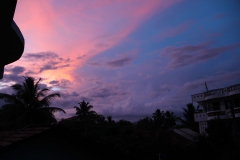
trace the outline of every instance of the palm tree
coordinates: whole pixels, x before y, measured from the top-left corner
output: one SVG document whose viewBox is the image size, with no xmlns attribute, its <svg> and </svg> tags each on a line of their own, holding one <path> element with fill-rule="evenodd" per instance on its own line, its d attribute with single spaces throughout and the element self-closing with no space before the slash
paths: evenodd
<svg viewBox="0 0 240 160">
<path fill-rule="evenodd" d="M 198 124 L 199 123 L 195 122 L 194 117 L 194 113 L 196 113 L 196 110 L 193 104 L 192 103 L 188 103 L 187 106 L 187 108 L 181 108 L 185 111 L 183 113 L 184 119 L 181 119 L 181 122 L 186 126 L 195 131 L 198 131 Z"/>
<path fill-rule="evenodd" d="M 42 79 L 41 78 L 37 81 L 35 82 L 34 78 L 30 77 L 24 77 L 25 79 L 22 84 L 15 84 L 11 86 L 14 92 L 13 94 L 0 93 L 0 99 L 4 100 L 7 103 L 1 107 L 1 114 L 3 123 L 18 126 L 41 123 L 50 123 L 57 122 L 53 113 L 56 112 L 61 112 L 66 113 L 63 109 L 55 107 L 50 107 L 52 100 L 57 97 L 61 97 L 59 93 L 55 93 L 47 95 L 46 93 L 51 90 L 47 88 L 40 89 L 40 87 L 39 83 L 40 83 Z"/>
<path fill-rule="evenodd" d="M 156 111 L 154 112 L 152 118 L 153 116 L 154 123 L 158 126 L 156 127 L 161 127 L 163 125 L 164 119 L 164 111 L 160 111 L 160 109 L 156 109 L 158 110 L 154 110 Z"/>
<path fill-rule="evenodd" d="M 95 111 L 91 111 L 91 109 L 94 107 L 88 103 L 90 102 L 86 102 L 83 100 L 82 102 L 78 103 L 80 107 L 74 106 L 75 110 L 76 108 L 76 114 L 78 115 L 80 122 L 81 120 L 84 124 L 85 132 L 84 134 L 86 138 L 87 125 L 91 119 L 92 118 L 96 115 L 96 112 Z"/>
<path fill-rule="evenodd" d="M 174 127 L 176 124 L 176 117 L 175 117 L 173 112 L 167 111 L 166 111 L 164 115 L 165 117 L 165 125 L 164 123 L 165 128 L 169 129 L 170 128 Z"/>
<path fill-rule="evenodd" d="M 155 112 L 153 114 L 153 119 L 155 120 L 159 119 L 164 118 L 164 111 L 160 111 L 160 109 L 159 109 L 155 110 Z"/>
</svg>

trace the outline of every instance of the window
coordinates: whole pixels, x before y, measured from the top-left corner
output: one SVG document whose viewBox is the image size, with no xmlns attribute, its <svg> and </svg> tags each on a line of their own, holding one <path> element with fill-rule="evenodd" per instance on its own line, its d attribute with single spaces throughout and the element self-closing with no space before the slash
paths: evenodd
<svg viewBox="0 0 240 160">
<path fill-rule="evenodd" d="M 213 109 L 212 104 L 207 104 L 207 111 L 213 111 Z"/>
<path fill-rule="evenodd" d="M 240 107 L 240 99 L 234 99 L 235 108 L 236 107 Z"/>
<path fill-rule="evenodd" d="M 220 110 L 220 103 L 219 102 L 215 102 L 214 104 L 213 102 L 213 110 Z"/>
</svg>

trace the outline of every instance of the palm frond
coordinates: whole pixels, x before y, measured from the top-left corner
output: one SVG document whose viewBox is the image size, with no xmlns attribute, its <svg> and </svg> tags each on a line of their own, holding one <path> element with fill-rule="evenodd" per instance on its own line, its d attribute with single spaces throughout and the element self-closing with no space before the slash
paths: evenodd
<svg viewBox="0 0 240 160">
<path fill-rule="evenodd" d="M 47 88 L 45 88 L 39 91 L 38 92 L 36 96 L 37 97 L 45 97 L 45 95 L 46 97 L 45 92 L 51 91 Z"/>
<path fill-rule="evenodd" d="M 15 95 L 11 95 L 3 93 L 0 93 L 0 99 L 4 100 L 6 102 L 10 103 L 14 103 L 16 99 L 16 96 Z"/>
<path fill-rule="evenodd" d="M 79 107 L 75 106 L 73 107 L 77 110 L 75 111 L 79 111 L 81 109 Z"/>
<path fill-rule="evenodd" d="M 17 92 L 21 91 L 23 86 L 20 84 L 15 84 L 11 86 L 14 91 Z"/>
<path fill-rule="evenodd" d="M 48 95 L 42 99 L 41 98 L 40 102 L 42 105 L 43 106 L 48 106 L 52 103 L 50 102 L 57 97 L 60 97 L 60 94 L 58 93 L 55 93 Z"/>
<path fill-rule="evenodd" d="M 35 83 L 34 88 L 35 91 L 37 92 L 39 85 L 39 84 L 42 79 L 43 78 L 39 78 L 39 80 Z"/>
<path fill-rule="evenodd" d="M 63 108 L 53 107 L 44 107 L 39 109 L 44 110 L 51 112 L 52 113 L 58 112 L 62 112 L 66 114 L 65 110 L 61 109 Z"/>
</svg>

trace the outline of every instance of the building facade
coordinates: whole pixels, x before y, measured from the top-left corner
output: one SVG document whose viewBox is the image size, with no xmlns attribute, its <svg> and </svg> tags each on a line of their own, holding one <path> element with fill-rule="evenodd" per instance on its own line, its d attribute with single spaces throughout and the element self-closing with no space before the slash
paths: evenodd
<svg viewBox="0 0 240 160">
<path fill-rule="evenodd" d="M 206 134 L 206 129 L 208 126 L 208 121 L 215 119 L 231 119 L 235 116 L 236 118 L 240 117 L 240 84 L 235 84 L 237 85 L 228 86 L 228 87 L 211 90 L 201 93 L 192 95 L 192 101 L 198 103 L 201 109 L 196 113 L 194 115 L 195 122 L 199 122 L 199 130 L 200 134 Z"/>
</svg>

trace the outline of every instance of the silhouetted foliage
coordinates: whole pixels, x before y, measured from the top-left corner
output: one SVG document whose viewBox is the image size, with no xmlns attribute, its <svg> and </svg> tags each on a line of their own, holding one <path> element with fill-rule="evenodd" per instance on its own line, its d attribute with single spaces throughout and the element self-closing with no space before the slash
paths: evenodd
<svg viewBox="0 0 240 160">
<path fill-rule="evenodd" d="M 95 111 L 91 111 L 91 109 L 94 107 L 88 103 L 90 102 L 86 102 L 83 100 L 82 102 L 78 103 L 80 107 L 74 106 L 74 107 L 76 110 L 76 114 L 78 117 L 80 122 L 82 122 L 84 126 L 84 135 L 86 138 L 87 127 L 90 123 L 94 123 L 94 119 L 95 119 L 97 114 L 96 113 Z"/>
<path fill-rule="evenodd" d="M 164 121 L 164 117 L 165 119 L 164 115 L 164 111 L 160 111 L 160 109 L 156 109 L 158 110 L 154 110 L 156 111 L 154 112 L 152 118 L 153 116 L 154 124 L 157 126 L 155 127 L 161 128 L 159 127 L 163 127 Z"/>
<path fill-rule="evenodd" d="M 34 78 L 30 77 L 24 77 L 25 79 L 23 83 L 24 84 L 15 84 L 11 86 L 14 92 L 13 94 L 0 93 L 0 99 L 4 100 L 7 103 L 1 107 L 0 115 L 1 117 L 2 123 L 3 123 L 9 126 L 16 126 L 14 127 L 20 126 L 27 125 L 35 123 L 49 123 L 56 122 L 56 120 L 53 114 L 55 112 L 61 112 L 66 113 L 63 109 L 55 107 L 50 107 L 52 100 L 57 97 L 61 97 L 59 93 L 55 93 L 47 95 L 46 93 L 51 90 L 46 88 L 40 89 L 40 87 L 39 83 L 40 83 L 42 79 L 41 78 L 37 81 L 35 82 Z"/>
<path fill-rule="evenodd" d="M 92 147 L 100 145 L 99 151 L 111 156 L 109 157 L 114 157 L 114 159 L 141 160 L 158 159 L 159 153 L 161 153 L 161 158 L 170 159 L 200 160 L 207 159 L 227 159 L 228 156 L 235 160 L 239 155 L 235 148 L 231 143 L 227 143 L 226 147 L 223 147 L 225 142 L 223 139 L 220 143 L 216 140 L 220 138 L 224 139 L 226 135 L 225 132 L 225 127 L 229 128 L 229 124 L 221 125 L 222 122 L 218 122 L 220 126 L 216 127 L 213 123 L 214 128 L 209 128 L 209 137 L 207 137 L 201 136 L 198 143 L 192 142 L 176 134 L 172 129 L 175 125 L 175 117 L 173 112 L 168 111 L 164 112 L 157 109 L 153 114 L 153 118 L 146 117 L 134 123 L 122 119 L 115 123 L 110 123 L 113 121 L 111 116 L 107 117 L 107 125 L 98 122 L 94 125 L 88 125 L 88 140 L 91 139 L 91 143 Z M 80 130 L 73 130 L 76 136 L 83 132 Z M 222 131 L 222 136 L 218 137 L 217 133 Z M 102 122 L 104 116 L 99 115 Z M 158 121 L 161 125 L 155 126 Z M 227 155 L 229 151 L 232 155 Z M 217 145 L 223 145 L 220 147 Z M 216 137 L 212 139 L 211 137 Z"/>
<path fill-rule="evenodd" d="M 118 126 L 124 126 L 122 127 L 131 126 L 134 125 L 129 121 L 122 119 L 120 120 L 116 123 Z"/>
<path fill-rule="evenodd" d="M 175 117 L 173 112 L 167 111 L 166 111 L 164 115 L 165 117 L 164 121 L 165 119 L 164 127 L 165 129 L 169 129 L 174 127 L 176 124 L 176 117 Z"/>
<path fill-rule="evenodd" d="M 149 129 L 153 128 L 153 120 L 151 118 L 147 117 L 146 117 L 142 119 L 141 118 L 138 122 L 137 120 L 136 126 L 137 128 L 142 129 Z"/>
<path fill-rule="evenodd" d="M 109 125 L 114 124 L 115 124 L 115 122 L 112 118 L 112 116 L 108 116 L 107 119 L 108 124 L 111 124 Z"/>
<path fill-rule="evenodd" d="M 107 123 L 107 121 L 106 121 L 104 116 L 99 114 L 96 114 L 95 120 L 98 125 L 106 125 Z"/>
<path fill-rule="evenodd" d="M 181 108 L 185 111 L 183 113 L 184 119 L 181 119 L 181 121 L 183 124 L 185 126 L 193 130 L 198 132 L 199 128 L 198 130 L 198 124 L 199 123 L 195 122 L 194 117 L 194 113 L 196 113 L 196 110 L 193 104 L 192 103 L 188 103 L 190 104 L 187 104 L 187 108 Z"/>
</svg>

